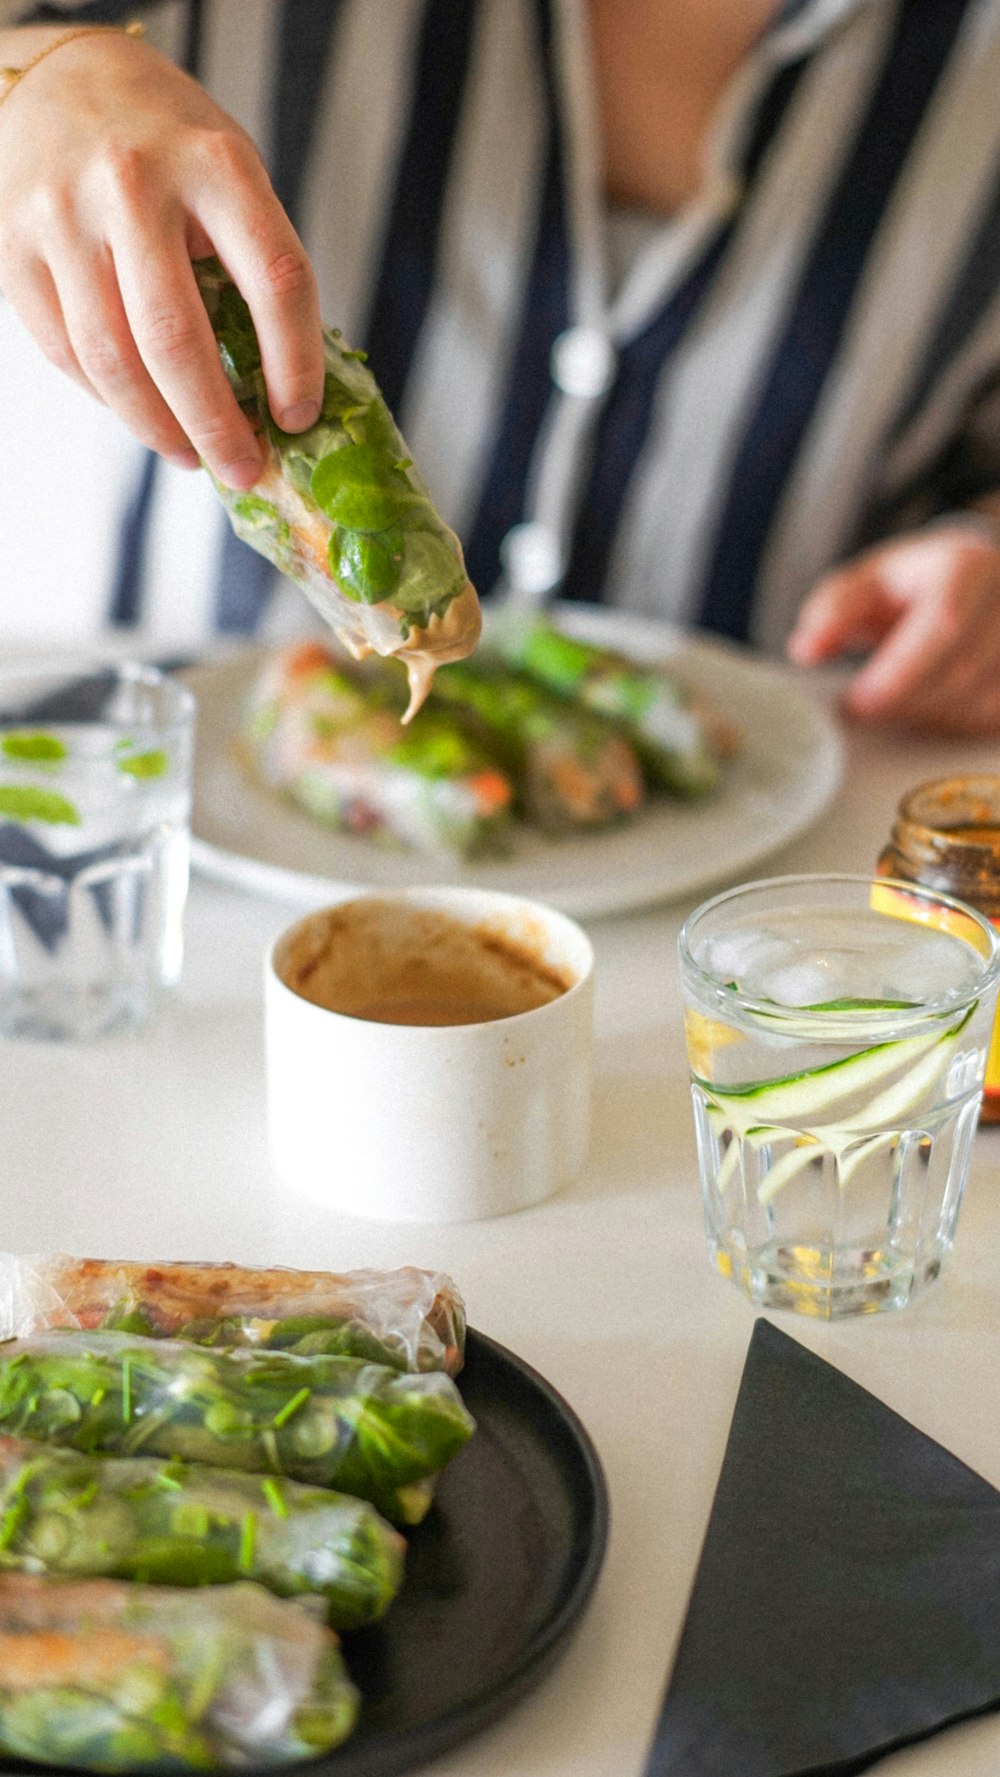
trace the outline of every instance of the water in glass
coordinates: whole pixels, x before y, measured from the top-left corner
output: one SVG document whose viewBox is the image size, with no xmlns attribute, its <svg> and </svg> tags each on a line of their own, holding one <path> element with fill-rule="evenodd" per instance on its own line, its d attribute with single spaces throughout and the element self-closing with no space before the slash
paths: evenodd
<svg viewBox="0 0 1000 1777">
<path fill-rule="evenodd" d="M 977 1119 L 997 985 L 997 946 L 984 921 L 952 904 L 889 884 L 817 889 L 813 878 L 794 886 L 762 885 L 719 898 L 687 922 L 681 948 L 698 1152 L 710 1249 L 720 1271 L 735 1278 L 756 1301 L 825 1316 L 897 1306 L 937 1274 L 953 1242 Z"/>
</svg>

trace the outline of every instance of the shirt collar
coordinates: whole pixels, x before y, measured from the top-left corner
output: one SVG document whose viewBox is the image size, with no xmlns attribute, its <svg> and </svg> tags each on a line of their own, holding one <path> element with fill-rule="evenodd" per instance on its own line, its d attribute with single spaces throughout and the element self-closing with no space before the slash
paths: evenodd
<svg viewBox="0 0 1000 1777">
<path fill-rule="evenodd" d="M 764 35 L 763 42 L 771 52 L 782 59 L 793 59 L 808 52 L 864 6 L 877 3 L 885 5 L 885 0 L 785 0 L 776 17 Z"/>
</svg>

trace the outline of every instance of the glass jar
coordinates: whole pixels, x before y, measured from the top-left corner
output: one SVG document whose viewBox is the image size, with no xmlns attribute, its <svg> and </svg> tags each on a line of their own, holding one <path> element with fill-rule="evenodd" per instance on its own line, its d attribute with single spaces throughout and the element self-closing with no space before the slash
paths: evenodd
<svg viewBox="0 0 1000 1777">
<path fill-rule="evenodd" d="M 899 803 L 889 841 L 878 859 L 877 872 L 950 894 L 971 906 L 1000 928 L 1000 775 L 969 774 L 923 783 L 907 793 Z M 1000 1022 L 998 1018 L 988 1062 L 981 1118 L 983 1123 L 1000 1123 Z"/>
</svg>

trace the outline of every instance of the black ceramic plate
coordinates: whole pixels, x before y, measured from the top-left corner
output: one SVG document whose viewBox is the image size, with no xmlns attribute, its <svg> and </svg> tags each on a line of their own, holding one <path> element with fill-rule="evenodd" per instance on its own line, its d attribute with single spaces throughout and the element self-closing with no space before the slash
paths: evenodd
<svg viewBox="0 0 1000 1777">
<path fill-rule="evenodd" d="M 408 1535 L 407 1581 L 382 1625 L 344 1640 L 347 1663 L 365 1701 L 355 1735 L 333 1755 L 296 1767 L 309 1777 L 392 1777 L 413 1770 L 501 1715 L 538 1683 L 564 1648 L 590 1597 L 603 1560 L 608 1528 L 607 1489 L 598 1457 L 583 1427 L 561 1397 L 528 1365 L 485 1336 L 470 1331 L 459 1386 L 477 1425 L 476 1434 L 442 1476 L 434 1509 L 422 1526 Z"/>
<path fill-rule="evenodd" d="M 441 1478 L 434 1507 L 423 1525 L 408 1534 L 407 1580 L 382 1625 L 344 1638 L 345 1657 L 364 1700 L 358 1728 L 347 1743 L 328 1757 L 267 1769 L 267 1777 L 281 1770 L 307 1777 L 400 1777 L 453 1746 L 507 1711 L 541 1679 L 565 1647 L 590 1597 L 602 1564 L 608 1529 L 607 1490 L 600 1462 L 586 1432 L 562 1398 L 529 1366 L 486 1336 L 470 1331 L 459 1388 L 477 1423 L 476 1433 Z M 23 1762 L 0 1761 L 0 1772 L 30 1772 Z M 264 1777 L 264 1770 L 244 1771 L 242 1777 Z"/>
</svg>

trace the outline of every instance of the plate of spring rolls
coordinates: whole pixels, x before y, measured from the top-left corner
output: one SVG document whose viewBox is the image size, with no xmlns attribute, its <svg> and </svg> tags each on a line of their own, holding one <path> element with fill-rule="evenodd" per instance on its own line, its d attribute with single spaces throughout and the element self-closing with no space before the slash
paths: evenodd
<svg viewBox="0 0 1000 1777">
<path fill-rule="evenodd" d="M 251 649 L 188 670 L 199 707 L 193 822 L 195 865 L 208 874 L 306 906 L 354 891 L 452 882 L 536 896 L 579 918 L 680 898 L 740 872 L 805 829 L 826 808 L 840 780 L 842 747 L 833 722 L 790 669 L 723 642 L 610 610 L 564 606 L 538 617 L 503 609 L 487 611 L 483 643 L 469 659 L 439 666 L 426 704 L 405 727 L 406 683 L 393 661 L 350 662 L 317 637 L 274 649 Z"/>
<path fill-rule="evenodd" d="M 582 1615 L 600 1572 L 607 1534 L 607 1495 L 599 1461 L 581 1424 L 548 1383 L 498 1344 L 466 1329 L 464 1304 L 449 1277 L 416 1269 L 328 1273 L 175 1262 L 159 1264 L 0 1254 L 0 1771 L 26 1765 L 113 1772 L 173 1769 L 266 1771 L 303 1764 L 320 1777 L 390 1777 L 416 1768 L 506 1711 L 547 1672 Z"/>
</svg>

